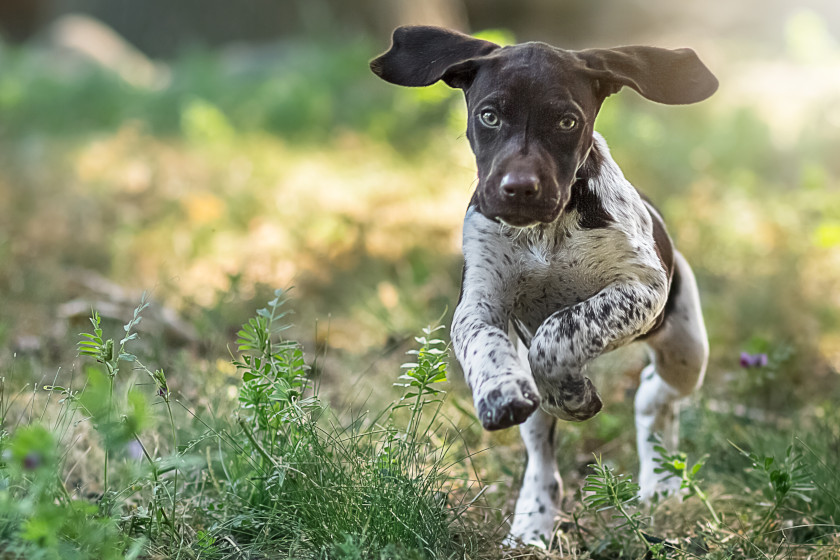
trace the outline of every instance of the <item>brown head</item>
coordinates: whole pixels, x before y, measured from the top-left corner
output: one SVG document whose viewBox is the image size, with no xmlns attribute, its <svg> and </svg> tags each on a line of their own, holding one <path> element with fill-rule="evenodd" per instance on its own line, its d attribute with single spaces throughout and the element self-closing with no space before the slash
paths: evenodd
<svg viewBox="0 0 840 560">
<path fill-rule="evenodd" d="M 520 227 L 555 221 L 569 200 L 572 184 L 584 167 L 592 145 L 594 121 L 604 99 L 627 85 L 649 100 L 667 104 L 686 104 L 701 101 L 716 91 L 718 82 L 690 48 L 673 50 L 643 46 L 570 51 L 535 42 L 506 47 L 441 28 L 424 26 L 397 27 L 391 48 L 370 63 L 372 71 L 386 81 L 403 86 L 428 86 L 440 80 L 465 92 L 468 112 L 467 135 L 476 158 L 479 181 L 477 192 L 478 210 L 489 218 Z"/>
</svg>

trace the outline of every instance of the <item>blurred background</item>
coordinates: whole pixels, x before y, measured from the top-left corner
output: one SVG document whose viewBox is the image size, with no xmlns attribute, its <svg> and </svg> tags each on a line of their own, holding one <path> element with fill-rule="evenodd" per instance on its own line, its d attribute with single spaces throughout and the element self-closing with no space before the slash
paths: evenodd
<svg viewBox="0 0 840 560">
<path fill-rule="evenodd" d="M 229 360 L 238 327 L 279 288 L 293 287 L 296 336 L 308 351 L 323 391 L 337 398 L 393 399 L 392 381 L 421 326 L 450 319 L 459 289 L 461 220 L 474 184 L 474 165 L 465 136 L 462 94 L 441 85 L 415 90 L 392 87 L 369 73 L 367 61 L 390 45 L 390 32 L 397 24 L 437 23 L 505 43 L 539 40 L 570 49 L 639 43 L 694 48 L 720 79 L 721 89 L 711 100 L 689 107 L 656 106 L 627 90 L 608 100 L 596 124 L 628 178 L 660 206 L 678 247 L 696 267 L 713 353 L 701 407 L 776 427 L 793 411 L 823 417 L 836 409 L 840 343 L 840 4 L 833 0 L 755 0 L 694 3 L 592 0 L 241 0 L 2 0 L 0 8 L 0 369 L 14 387 L 76 372 L 75 341 L 93 306 L 119 329 L 146 289 L 156 304 L 142 331 L 151 362 L 166 368 L 172 389 L 200 404 L 236 396 L 238 380 Z M 632 434 L 624 430 L 644 356 L 630 349 L 604 360 L 601 386 L 611 404 L 593 422 L 568 428 L 566 439 L 583 440 L 582 451 L 632 448 Z M 470 420 L 473 408 L 459 375 L 454 374 L 452 415 Z M 477 442 L 514 442 L 515 430 L 489 435 L 471 425 Z M 767 366 L 745 369 L 738 363 L 741 352 L 769 355 Z"/>
</svg>

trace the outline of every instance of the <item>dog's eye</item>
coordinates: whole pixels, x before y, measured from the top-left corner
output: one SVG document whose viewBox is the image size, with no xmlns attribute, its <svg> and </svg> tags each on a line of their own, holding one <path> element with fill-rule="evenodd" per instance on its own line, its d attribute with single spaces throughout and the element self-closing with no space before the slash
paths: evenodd
<svg viewBox="0 0 840 560">
<path fill-rule="evenodd" d="M 577 124 L 576 118 L 569 116 L 565 116 L 559 121 L 558 125 L 561 130 L 565 131 L 569 131 L 575 128 Z"/>
<path fill-rule="evenodd" d="M 500 120 L 498 116 L 494 111 L 488 109 L 482 111 L 479 115 L 479 119 L 485 126 L 493 128 L 498 127 L 500 123 Z"/>
</svg>

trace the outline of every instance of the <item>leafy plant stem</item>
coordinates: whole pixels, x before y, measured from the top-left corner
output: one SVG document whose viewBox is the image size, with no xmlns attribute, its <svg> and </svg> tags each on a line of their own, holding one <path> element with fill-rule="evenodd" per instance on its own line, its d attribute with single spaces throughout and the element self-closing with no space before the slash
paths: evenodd
<svg viewBox="0 0 840 560">
<path fill-rule="evenodd" d="M 172 529 L 171 538 L 174 540 L 177 534 L 176 517 L 176 510 L 178 486 L 178 467 L 176 463 L 174 470 L 173 485 L 171 523 Z M 170 424 L 173 446 L 173 455 L 177 458 L 178 452 L 178 447 L 177 434 L 168 395 L 164 399 L 168 414 Z"/>
<path fill-rule="evenodd" d="M 275 467 L 279 466 L 274 459 L 259 443 L 256 439 L 248 426 L 247 422 L 243 419 L 239 419 L 238 422 L 246 437 L 260 455 L 265 459 L 267 463 L 274 465 Z"/>
<path fill-rule="evenodd" d="M 625 509 L 621 501 L 616 497 L 615 503 L 617 511 L 626 521 L 633 531 L 635 536 L 646 550 L 650 549 L 650 545 L 639 528 L 638 523 Z"/>
<path fill-rule="evenodd" d="M 110 424 L 113 416 L 113 397 L 114 393 L 115 377 L 112 366 L 106 363 L 109 375 L 109 397 L 107 423 Z M 108 481 L 109 459 L 110 454 L 108 445 L 106 445 L 104 451 L 103 484 L 103 496 L 107 494 L 109 487 Z"/>
<path fill-rule="evenodd" d="M 706 494 L 700 488 L 696 483 L 692 482 L 691 487 L 692 491 L 696 494 L 698 498 L 704 505 L 709 512 L 712 517 L 713 521 L 713 528 L 715 529 L 719 528 L 722 522 L 718 516 Z"/>
<path fill-rule="evenodd" d="M 680 489 L 689 491 L 687 496 L 696 495 L 712 517 L 712 528 L 716 530 L 721 526 L 721 521 L 705 492 L 701 489 L 698 478 L 698 474 L 705 463 L 706 457 L 702 457 L 693 465 L 689 464 L 687 455 L 681 451 L 671 452 L 661 445 L 655 445 L 654 448 L 660 455 L 653 460 L 659 465 L 654 471 L 658 473 L 667 473 L 667 478 L 676 477 L 680 479 Z"/>
<path fill-rule="evenodd" d="M 411 409 L 411 413 L 406 428 L 406 435 L 412 434 L 412 428 L 416 433 L 416 426 L 419 422 L 419 417 L 422 413 L 422 408 L 421 404 L 426 392 L 426 388 L 428 384 L 426 378 L 424 378 L 419 388 L 415 398 L 415 402 Z"/>
</svg>

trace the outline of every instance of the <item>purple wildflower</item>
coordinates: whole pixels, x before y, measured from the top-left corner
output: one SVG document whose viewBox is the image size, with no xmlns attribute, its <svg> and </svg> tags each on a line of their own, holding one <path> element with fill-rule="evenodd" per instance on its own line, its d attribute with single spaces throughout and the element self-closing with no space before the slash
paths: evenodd
<svg viewBox="0 0 840 560">
<path fill-rule="evenodd" d="M 30 471 L 37 469 L 43 462 L 42 454 L 36 451 L 31 451 L 26 454 L 23 460 L 23 469 Z"/>
<path fill-rule="evenodd" d="M 744 368 L 754 368 L 765 367 L 768 363 L 768 359 L 767 354 L 763 353 L 754 354 L 750 354 L 746 352 L 741 352 L 739 363 Z"/>
</svg>

